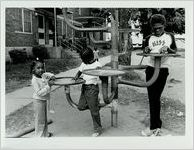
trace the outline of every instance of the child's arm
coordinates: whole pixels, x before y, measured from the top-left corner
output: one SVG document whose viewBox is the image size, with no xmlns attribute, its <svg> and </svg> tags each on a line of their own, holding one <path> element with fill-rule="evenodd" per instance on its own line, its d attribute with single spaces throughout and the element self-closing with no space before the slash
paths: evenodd
<svg viewBox="0 0 194 150">
<path fill-rule="evenodd" d="M 177 49 L 173 49 L 169 48 L 167 49 L 168 53 L 176 53 L 177 51 Z"/>
<path fill-rule="evenodd" d="M 143 52 L 146 53 L 146 54 L 151 52 L 151 50 L 149 46 L 149 41 L 148 43 L 150 36 L 147 36 L 143 41 L 143 45 L 142 49 L 143 47 Z"/>
<path fill-rule="evenodd" d="M 55 78 L 54 74 L 49 72 L 46 72 L 42 74 L 42 78 L 46 81 L 48 82 L 50 80 L 55 80 Z"/>
<path fill-rule="evenodd" d="M 102 64 L 99 62 L 97 62 L 96 70 L 97 69 L 101 69 L 102 68 Z"/>
<path fill-rule="evenodd" d="M 81 76 L 82 72 L 80 71 L 78 71 L 76 75 L 73 79 L 76 80 Z"/>
<path fill-rule="evenodd" d="M 171 38 L 172 42 L 170 46 L 171 47 L 165 46 L 164 46 L 160 49 L 160 53 L 167 53 L 165 52 L 170 53 L 176 53 L 177 52 L 177 48 L 174 35 L 170 33 Z"/>
<path fill-rule="evenodd" d="M 32 85 L 34 90 L 36 94 L 40 96 L 44 96 L 50 92 L 51 86 L 50 88 L 49 84 L 47 84 L 42 88 L 40 88 L 39 84 L 37 82 L 33 81 L 32 80 Z"/>
<path fill-rule="evenodd" d="M 145 46 L 144 53 L 146 53 L 146 54 L 151 52 L 151 50 L 149 46 L 147 46 L 146 48 Z"/>
</svg>

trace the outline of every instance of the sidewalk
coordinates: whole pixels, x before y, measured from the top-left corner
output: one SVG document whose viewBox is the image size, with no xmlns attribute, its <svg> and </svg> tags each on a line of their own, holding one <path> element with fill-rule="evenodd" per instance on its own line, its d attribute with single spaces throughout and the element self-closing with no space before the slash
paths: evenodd
<svg viewBox="0 0 194 150">
<path fill-rule="evenodd" d="M 25 87 L 17 90 L 13 92 L 9 93 L 5 95 L 5 112 L 6 116 L 21 108 L 26 105 L 32 102 L 32 98 L 33 90 L 31 86 L 27 87 Z M 65 72 L 62 72 L 56 75 L 57 76 L 71 76 L 75 75 L 78 69 L 79 68 L 76 68 L 69 70 Z M 102 65 L 106 65 L 105 64 L 110 62 L 111 61 L 110 56 L 106 56 L 108 57 L 99 58 L 101 59 L 99 60 Z M 52 90 L 56 90 L 54 89 L 58 87 L 59 86 L 53 86 Z"/>
</svg>

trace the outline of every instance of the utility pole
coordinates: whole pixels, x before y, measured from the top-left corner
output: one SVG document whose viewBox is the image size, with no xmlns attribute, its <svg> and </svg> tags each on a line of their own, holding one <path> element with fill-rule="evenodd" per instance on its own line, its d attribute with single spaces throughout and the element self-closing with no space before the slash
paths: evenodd
<svg viewBox="0 0 194 150">
<path fill-rule="evenodd" d="M 54 41 L 55 41 L 54 44 L 55 42 L 54 46 L 57 47 L 57 19 L 56 8 L 54 8 L 54 24 L 55 28 Z"/>
</svg>

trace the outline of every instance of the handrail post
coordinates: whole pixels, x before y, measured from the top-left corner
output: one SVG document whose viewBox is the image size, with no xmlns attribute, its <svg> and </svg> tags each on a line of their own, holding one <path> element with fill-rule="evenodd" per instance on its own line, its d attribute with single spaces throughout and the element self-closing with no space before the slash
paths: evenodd
<svg viewBox="0 0 194 150">
<path fill-rule="evenodd" d="M 112 53 L 111 57 L 112 67 L 114 69 L 118 69 L 118 9 L 116 9 L 115 12 L 115 21 L 112 15 L 111 18 L 111 35 L 112 49 Z M 118 96 L 118 86 L 117 82 L 118 80 L 118 76 L 113 76 L 111 79 L 111 91 L 112 93 L 115 89 L 116 91 L 114 92 L 116 92 L 114 97 L 115 101 L 116 102 L 117 102 Z M 117 116 L 113 117 L 113 115 L 117 115 L 118 113 L 118 109 L 115 110 L 113 107 L 111 110 L 111 125 L 114 126 L 114 121 L 115 123 L 115 127 L 117 127 Z"/>
</svg>

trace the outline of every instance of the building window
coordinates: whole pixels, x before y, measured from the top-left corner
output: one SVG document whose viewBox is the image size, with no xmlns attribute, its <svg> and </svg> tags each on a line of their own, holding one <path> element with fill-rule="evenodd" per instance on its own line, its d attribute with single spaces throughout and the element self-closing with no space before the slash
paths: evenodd
<svg viewBox="0 0 194 150">
<path fill-rule="evenodd" d="M 25 9 L 23 10 L 24 14 L 23 12 L 24 18 L 24 32 L 28 32 L 31 33 L 32 31 L 32 16 L 31 11 Z"/>
<path fill-rule="evenodd" d="M 44 29 L 44 17 L 42 15 L 38 15 L 38 28 Z"/>
<path fill-rule="evenodd" d="M 15 27 L 15 31 L 18 32 L 28 33 L 32 33 L 32 13 L 31 11 L 27 9 L 23 9 L 17 8 L 14 15 L 16 16 L 14 16 L 15 18 L 15 23 L 16 23 Z"/>
<path fill-rule="evenodd" d="M 15 29 L 15 31 L 23 32 L 22 18 L 22 9 L 18 9 L 16 8 L 14 12 L 15 12 L 14 15 Z"/>
<path fill-rule="evenodd" d="M 62 36 L 62 20 L 61 19 L 57 19 L 57 34 L 58 36 Z"/>
</svg>

